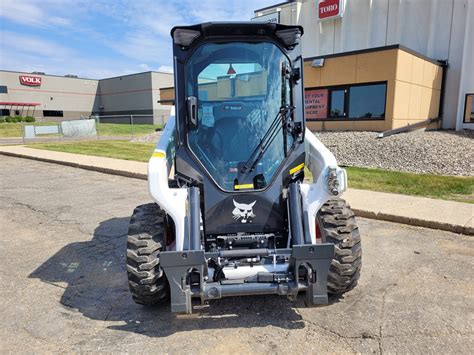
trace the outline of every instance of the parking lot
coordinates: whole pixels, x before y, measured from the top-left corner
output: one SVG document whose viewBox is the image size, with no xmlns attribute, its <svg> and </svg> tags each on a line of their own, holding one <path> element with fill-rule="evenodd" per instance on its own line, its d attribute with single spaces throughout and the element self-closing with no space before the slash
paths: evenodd
<svg viewBox="0 0 474 355">
<path fill-rule="evenodd" d="M 0 220 L 0 341 L 2 352 L 91 351 L 182 353 L 255 353 L 362 352 L 367 353 L 424 352 L 470 353 L 474 347 L 473 334 L 473 264 L 474 246 L 473 237 L 359 218 L 363 247 L 363 268 L 359 286 L 341 299 L 331 299 L 330 305 L 305 309 L 302 296 L 295 304 L 282 297 L 270 296 L 231 298 L 215 301 L 191 315 L 172 315 L 167 306 L 149 309 L 134 304 L 129 294 L 125 269 L 125 254 L 128 219 L 135 206 L 149 201 L 146 182 L 138 180 L 23 159 L 0 156 L 1 209 Z"/>
</svg>

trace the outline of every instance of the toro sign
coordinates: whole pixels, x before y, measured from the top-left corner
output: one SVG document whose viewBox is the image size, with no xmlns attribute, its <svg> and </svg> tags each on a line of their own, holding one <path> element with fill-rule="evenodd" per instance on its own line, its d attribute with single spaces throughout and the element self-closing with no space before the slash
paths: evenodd
<svg viewBox="0 0 474 355">
<path fill-rule="evenodd" d="M 320 21 L 337 18 L 343 16 L 345 5 L 345 0 L 320 0 L 318 4 L 318 20 Z"/>
<path fill-rule="evenodd" d="M 19 77 L 21 85 L 34 86 L 40 86 L 41 84 L 41 77 L 33 76 L 20 75 Z"/>
</svg>

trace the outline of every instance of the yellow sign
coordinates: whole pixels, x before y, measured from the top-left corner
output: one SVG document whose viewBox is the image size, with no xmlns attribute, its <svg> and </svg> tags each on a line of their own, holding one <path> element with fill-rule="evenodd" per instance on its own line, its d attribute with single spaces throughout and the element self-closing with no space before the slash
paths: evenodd
<svg viewBox="0 0 474 355">
<path fill-rule="evenodd" d="M 236 185 L 234 186 L 235 190 L 246 189 L 253 189 L 254 185 L 252 184 L 242 184 L 240 185 Z"/>
<path fill-rule="evenodd" d="M 153 158 L 163 158 L 165 157 L 165 153 L 161 152 L 153 152 L 152 157 Z"/>
<path fill-rule="evenodd" d="M 299 171 L 299 170 L 303 169 L 305 164 L 303 163 L 300 164 L 293 168 L 289 170 L 290 175 L 294 174 L 294 173 Z"/>
</svg>

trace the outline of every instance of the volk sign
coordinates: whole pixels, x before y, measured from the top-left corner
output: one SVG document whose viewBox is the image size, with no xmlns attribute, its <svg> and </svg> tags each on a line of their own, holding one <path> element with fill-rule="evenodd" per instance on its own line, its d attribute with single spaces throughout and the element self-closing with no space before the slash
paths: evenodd
<svg viewBox="0 0 474 355">
<path fill-rule="evenodd" d="M 320 21 L 337 18 L 343 17 L 345 5 L 345 0 L 320 0 L 318 4 L 318 20 Z"/>
<path fill-rule="evenodd" d="M 41 84 L 41 77 L 31 76 L 21 75 L 20 77 L 19 75 L 20 82 L 22 85 L 33 86 L 40 86 Z"/>
</svg>

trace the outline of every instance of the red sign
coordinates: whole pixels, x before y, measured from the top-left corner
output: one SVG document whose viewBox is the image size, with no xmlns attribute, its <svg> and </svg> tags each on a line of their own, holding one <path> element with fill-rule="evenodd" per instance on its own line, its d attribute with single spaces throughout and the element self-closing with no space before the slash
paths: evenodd
<svg viewBox="0 0 474 355">
<path fill-rule="evenodd" d="M 33 86 L 40 86 L 41 84 L 41 77 L 31 76 L 21 75 L 20 77 L 19 75 L 20 82 L 22 85 Z"/>
<path fill-rule="evenodd" d="M 318 19 L 320 20 L 324 20 L 336 17 L 342 17 L 344 5 L 344 0 L 321 0 L 318 5 Z"/>
<path fill-rule="evenodd" d="M 328 89 L 310 89 L 305 91 L 305 115 L 307 120 L 312 120 L 323 119 L 327 118 L 328 108 Z"/>
</svg>

